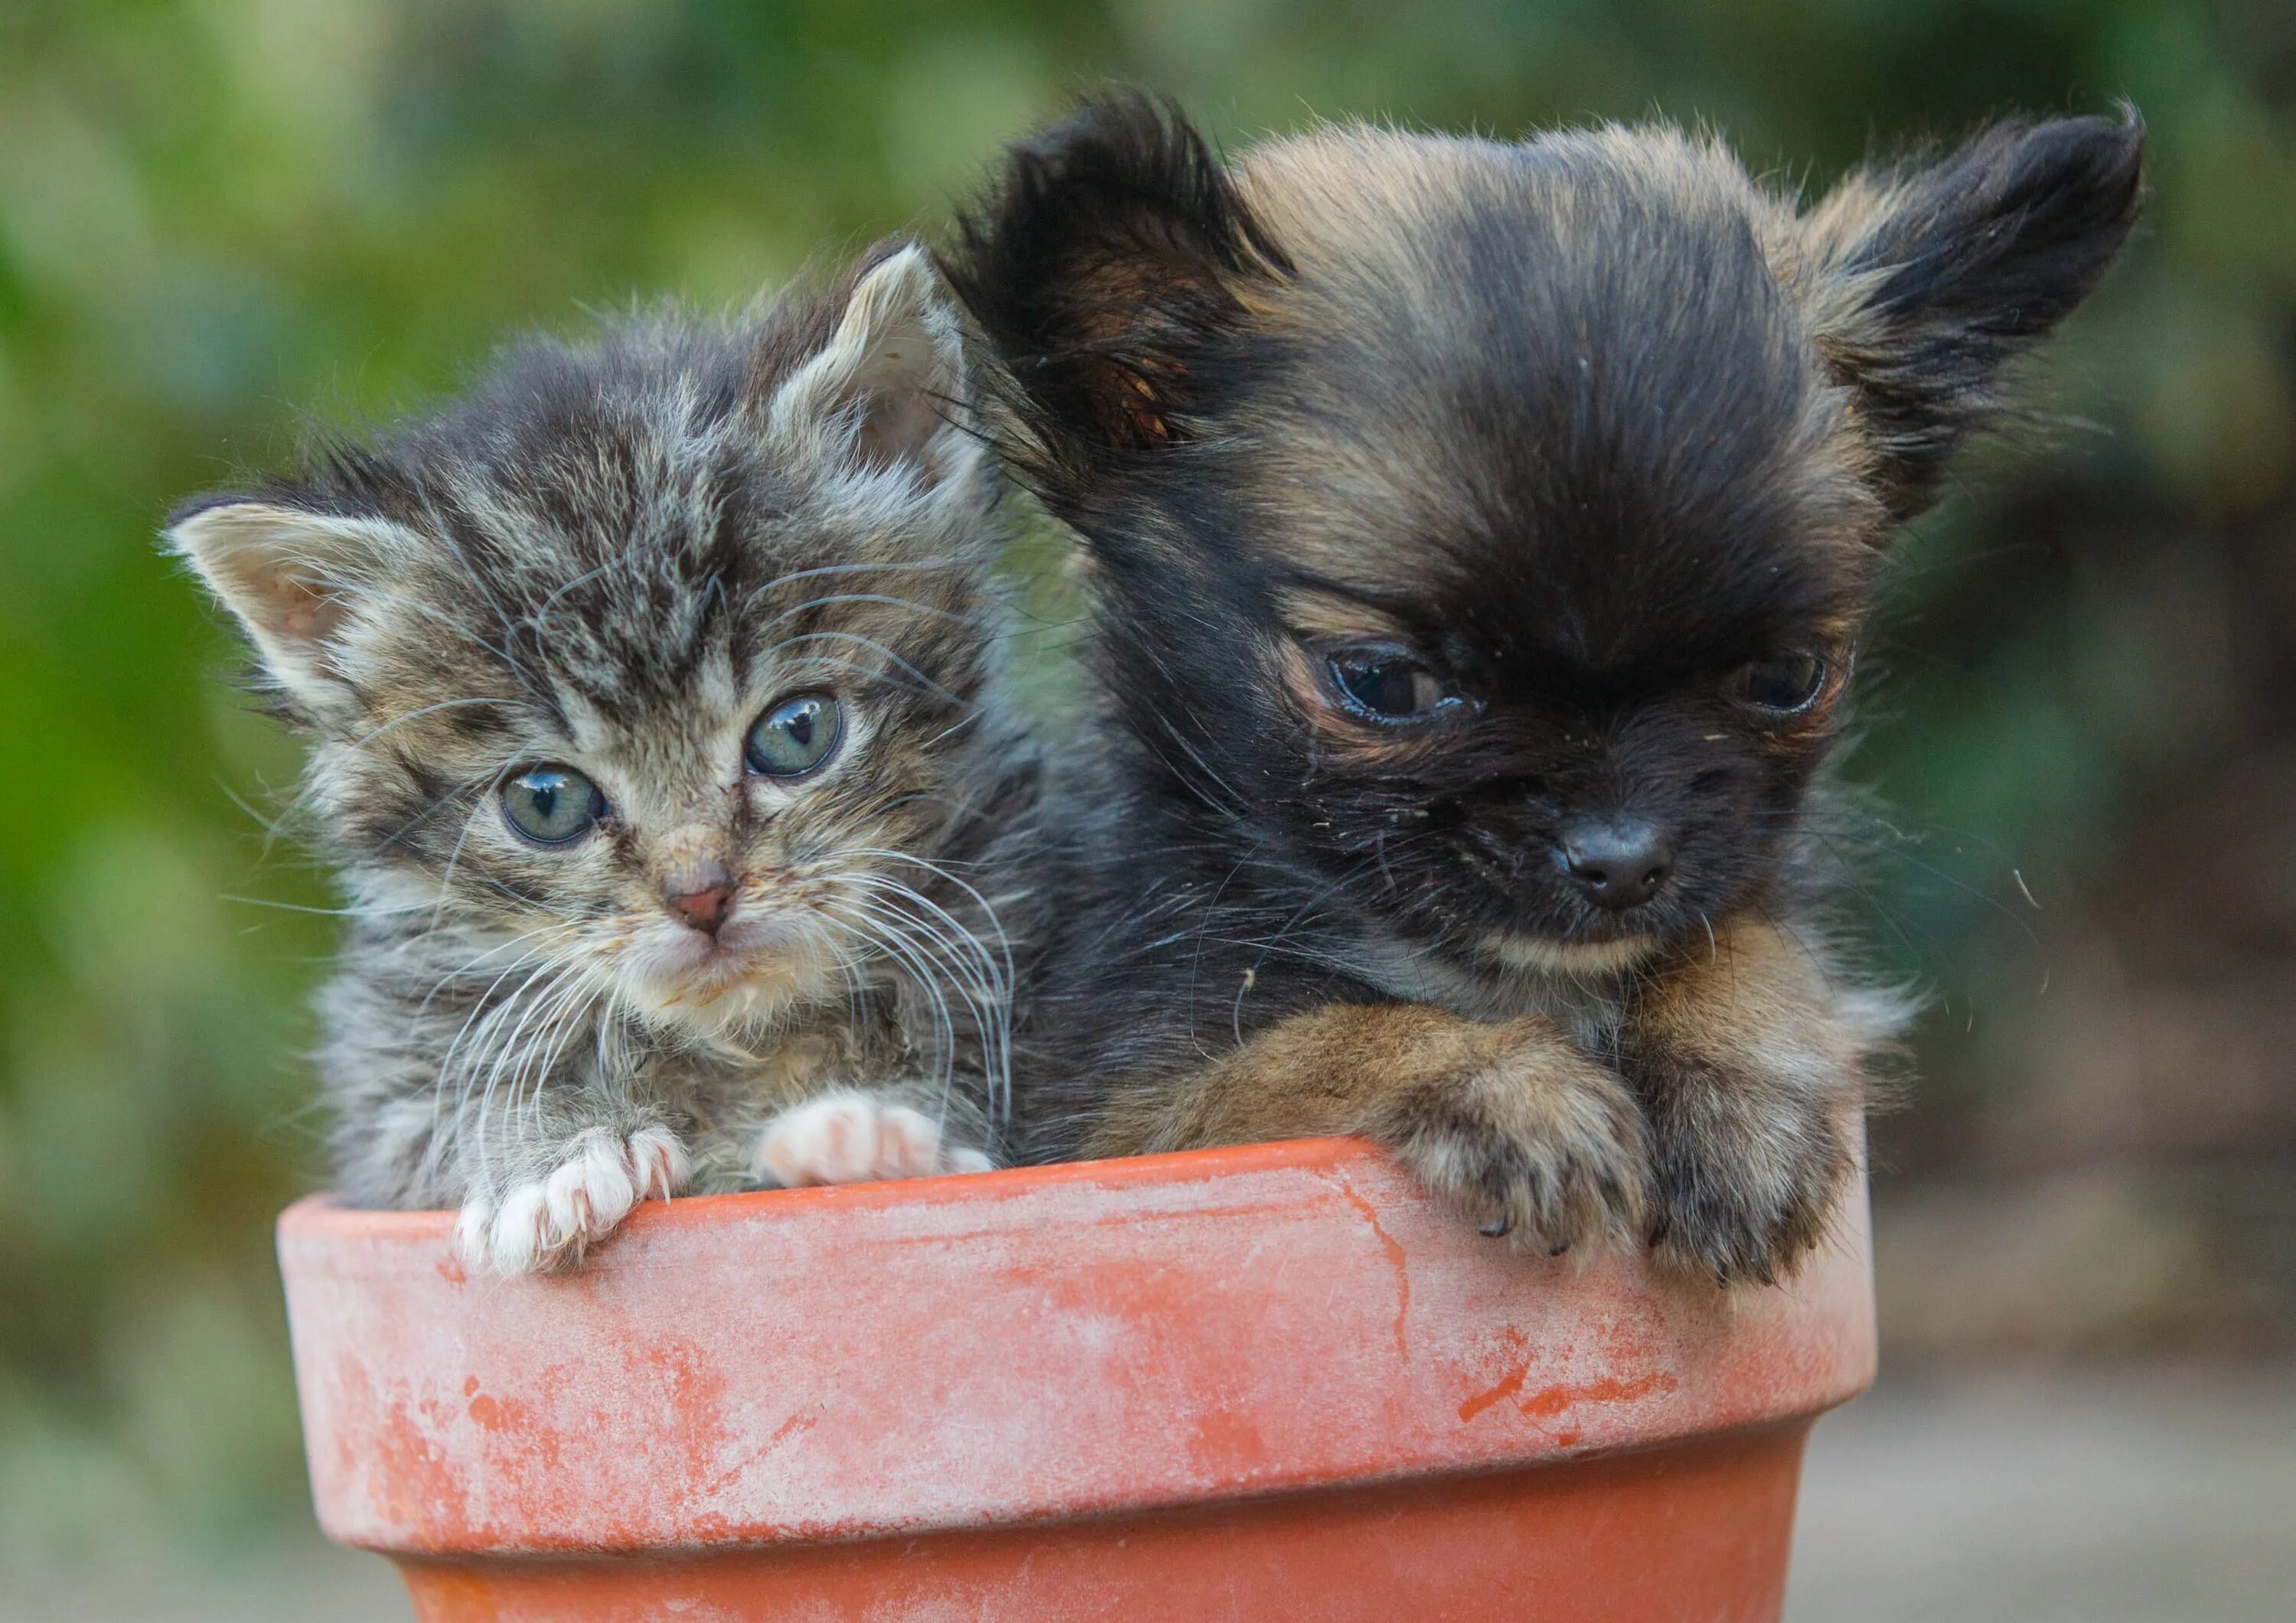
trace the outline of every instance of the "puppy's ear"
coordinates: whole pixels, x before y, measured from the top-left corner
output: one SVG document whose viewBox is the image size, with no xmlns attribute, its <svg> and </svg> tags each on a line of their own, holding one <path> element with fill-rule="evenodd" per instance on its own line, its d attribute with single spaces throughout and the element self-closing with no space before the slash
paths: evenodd
<svg viewBox="0 0 2296 1623">
<path fill-rule="evenodd" d="M 397 562 L 414 554 L 420 539 L 390 520 L 312 511 L 283 500 L 221 494 L 197 499 L 176 512 L 162 533 L 166 548 L 186 560 L 246 632 L 266 676 L 303 719 L 324 723 L 348 711 L 357 698 L 338 661 L 342 635 L 360 593 L 381 581 Z"/>
<path fill-rule="evenodd" d="M 859 472 L 898 471 L 936 488 L 969 471 L 977 456 L 975 443 L 955 419 L 965 389 L 960 322 L 922 247 L 904 242 L 879 254 L 859 275 L 824 345 L 772 389 L 764 402 L 767 433 L 783 443 L 806 442 L 822 455 Z"/>
<path fill-rule="evenodd" d="M 1838 375 L 1854 386 L 1880 461 L 1885 499 L 1899 520 L 1915 515 L 1935 503 L 1946 462 L 1962 441 L 2001 411 L 1996 382 L 2003 365 L 2044 339 L 2095 286 L 2128 237 L 2138 211 L 2144 129 L 2132 109 L 2122 120 L 2078 117 L 1994 126 L 1945 158 L 1855 173 L 1806 215 L 1803 239 L 1812 259 L 1808 303 L 1818 342 Z"/>
<path fill-rule="evenodd" d="M 1086 102 L 1063 119 L 1011 148 L 1002 180 L 988 201 L 960 223 L 960 245 L 945 266 L 952 285 L 974 315 L 1007 371 L 1009 400 L 1049 456 L 1071 469 L 1096 466 L 1115 455 L 1152 453 L 1198 432 L 1207 347 L 1241 324 L 1252 280 L 1287 274 L 1288 266 L 1248 210 L 1206 142 L 1175 110 L 1136 92 L 1117 92 Z"/>
</svg>

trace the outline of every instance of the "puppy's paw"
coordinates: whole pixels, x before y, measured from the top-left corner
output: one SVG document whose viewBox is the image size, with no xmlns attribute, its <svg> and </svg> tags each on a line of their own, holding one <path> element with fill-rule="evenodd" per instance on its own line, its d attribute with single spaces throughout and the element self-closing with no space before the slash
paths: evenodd
<svg viewBox="0 0 2296 1623">
<path fill-rule="evenodd" d="M 541 1176 L 511 1184 L 492 1196 L 475 1196 L 462 1208 L 456 1225 L 456 1245 L 468 1267 L 512 1275 L 553 1271 L 577 1264 L 589 1247 L 607 1235 L 642 1200 L 670 1197 L 690 1176 L 690 1158 L 678 1138 L 665 1127 L 647 1126 L 626 1134 L 604 1128 L 586 1131 L 570 1143 L 556 1165 Z"/>
<path fill-rule="evenodd" d="M 788 1109 L 766 1125 L 756 1150 L 752 1168 L 760 1178 L 783 1187 L 844 1184 L 989 1170 L 995 1163 L 980 1151 L 947 1145 L 939 1124 L 913 1109 L 860 1093 L 837 1091 Z"/>
<path fill-rule="evenodd" d="M 1585 1056 L 1547 1021 L 1496 1023 L 1476 1055 L 1450 1074 L 1413 1086 L 1382 1100 L 1367 1126 L 1428 1188 L 1459 1203 L 1482 1233 L 1528 1251 L 1558 1254 L 1602 1243 L 1633 1245 L 1646 1229 L 1651 1174 L 1643 1119 L 1624 1082 Z"/>
<path fill-rule="evenodd" d="M 1660 1131 L 1651 1242 L 1662 1260 L 1711 1278 L 1721 1285 L 1774 1284 L 1790 1276 L 1823 1237 L 1836 1200 L 1854 1168 L 1854 1159 L 1841 1127 L 1816 1102 L 1770 1100 L 1767 1111 L 1755 1109 L 1747 1091 L 1726 1093 L 1732 1108 L 1673 1111 Z"/>
</svg>

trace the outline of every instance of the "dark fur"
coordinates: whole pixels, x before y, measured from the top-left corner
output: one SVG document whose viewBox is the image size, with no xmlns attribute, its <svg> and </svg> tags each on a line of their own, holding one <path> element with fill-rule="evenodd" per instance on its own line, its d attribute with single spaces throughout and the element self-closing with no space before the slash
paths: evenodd
<svg viewBox="0 0 2296 1623">
<path fill-rule="evenodd" d="M 1490 1223 L 1544 1246 L 1637 1230 L 1723 1278 L 1773 1277 L 1813 1242 L 1852 1158 L 1865 1064 L 1894 1025 L 1889 1000 L 1855 988 L 1824 934 L 1811 808 L 1844 714 L 1839 679 L 1804 716 L 1759 717 L 1726 691 L 1749 662 L 1808 649 L 1845 677 L 1890 527 L 1929 504 L 1945 456 L 1996 412 L 1999 366 L 2046 333 L 2101 275 L 2131 226 L 2143 132 L 2093 118 L 1997 127 L 1941 161 L 1859 175 L 1807 214 L 1753 183 L 1727 153 L 1664 129 L 1600 128 L 1510 143 L 1339 128 L 1266 144 L 1225 169 L 1177 116 L 1142 97 L 1115 95 L 1014 147 L 1002 186 L 966 224 L 947 272 L 1004 365 L 998 403 L 1013 465 L 1090 548 L 1118 803 L 1077 820 L 1070 938 L 1049 959 L 1023 1051 L 1037 1153 L 1160 1147 L 1315 1130 L 1374 1130 Z M 1568 819 L 1621 813 L 1658 824 L 1674 843 L 1674 875 L 1653 901 L 1624 917 L 1594 909 L 1561 873 L 1555 844 Z M 1452 724 L 1402 734 L 1349 717 L 1323 668 L 1333 641 L 1399 643 L 1473 707 Z M 1425 1003 L 1521 1033 L 1511 1058 L 1401 1014 L 1364 1026 L 1315 1011 Z M 1513 1128 L 1487 1108 L 1494 1064 L 1545 1102 Z M 1613 1193 L 1560 1217 L 1551 1193 L 1593 1158 Z M 1556 1033 L 1598 1065 L 1557 1062 Z"/>
</svg>

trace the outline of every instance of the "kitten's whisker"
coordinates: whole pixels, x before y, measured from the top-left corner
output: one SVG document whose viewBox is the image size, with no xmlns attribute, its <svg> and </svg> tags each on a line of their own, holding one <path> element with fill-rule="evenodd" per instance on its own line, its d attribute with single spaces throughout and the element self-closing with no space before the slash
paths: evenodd
<svg viewBox="0 0 2296 1623">
<path fill-rule="evenodd" d="M 948 1012 L 936 968 L 945 973 L 974 1017 L 974 1026 L 987 1049 L 992 1074 L 986 1079 L 993 1094 L 997 1094 L 997 1033 L 1002 1004 L 983 984 L 980 968 L 964 963 L 957 947 L 924 921 L 905 914 L 887 904 L 850 898 L 845 905 L 850 911 L 873 922 L 882 940 L 897 940 L 908 950 L 903 957 L 939 1004 L 945 1021 Z M 945 1028 L 949 1047 L 944 1060 L 949 1080 L 954 1082 L 954 1020 L 947 1020 Z"/>
<path fill-rule="evenodd" d="M 847 913 L 832 904 L 824 904 L 824 911 L 840 917 L 881 953 L 906 968 L 917 989 L 927 998 L 935 1037 L 935 1076 L 944 1088 L 954 1086 L 954 1020 L 929 963 L 898 936 L 898 932 L 881 922 L 857 913 Z"/>
<path fill-rule="evenodd" d="M 522 1062 L 525 1057 L 519 1045 L 538 1012 L 554 1001 L 574 971 L 570 966 L 561 965 L 551 968 L 525 985 L 507 1007 L 523 1007 L 515 1024 L 508 1027 L 495 1046 L 495 1058 L 488 1069 L 478 1113 L 479 1131 L 478 1150 L 482 1162 L 485 1157 L 487 1135 L 496 1094 L 506 1065 L 515 1057 Z M 509 1103 L 514 1107 L 517 1100 L 513 1096 Z"/>
<path fill-rule="evenodd" d="M 511 701 L 489 696 L 478 696 L 443 701 L 421 707 L 395 717 L 358 738 L 347 741 L 349 748 L 363 751 L 376 740 L 400 726 L 426 716 L 452 709 L 486 706 L 499 707 Z"/>
<path fill-rule="evenodd" d="M 856 632 L 831 629 L 816 629 L 783 638 L 771 645 L 770 653 L 822 640 L 849 642 L 872 650 L 914 679 L 927 691 L 954 705 L 971 709 L 975 702 L 961 697 L 875 639 Z M 841 661 L 855 669 L 867 669 L 851 661 Z"/>
<path fill-rule="evenodd" d="M 857 847 L 851 851 L 851 855 L 907 864 L 920 868 L 963 891 L 981 911 L 990 930 L 995 933 L 1008 975 L 1012 968 L 1009 939 L 998 918 L 996 908 L 978 889 L 953 871 L 948 864 L 938 863 L 913 852 L 877 847 Z"/>
<path fill-rule="evenodd" d="M 980 630 L 979 618 L 891 594 L 859 593 L 829 594 L 806 601 L 767 619 L 763 624 L 773 625 L 816 609 L 850 603 L 871 603 L 900 608 L 925 616 L 940 619 L 975 633 Z"/>
<path fill-rule="evenodd" d="M 1008 939 L 994 907 L 978 889 L 937 864 L 906 854 L 864 847 L 857 854 L 907 860 L 964 890 L 980 907 L 998 944 L 994 955 L 978 934 L 914 888 L 884 875 L 857 873 L 848 876 L 874 893 L 887 895 L 924 909 L 937 924 L 935 934 L 946 934 L 946 950 L 971 959 L 980 993 L 990 1007 L 980 1011 L 991 1095 L 1001 1094 L 1009 1113 L 1011 998 L 1016 978 Z"/>
<path fill-rule="evenodd" d="M 906 897 L 930 907 L 932 904 L 905 887 L 886 884 L 879 876 L 848 876 L 877 880 L 862 888 L 882 898 L 876 903 L 860 899 L 851 904 L 891 927 L 903 928 L 906 938 L 947 971 L 972 1011 L 983 1049 L 984 1078 L 992 1108 L 1009 1115 L 1009 998 L 1007 984 L 984 945 L 951 919 L 945 929 L 930 920 L 906 914 L 883 898 Z"/>
<path fill-rule="evenodd" d="M 392 917 L 419 911 L 426 905 L 419 903 L 388 906 L 354 903 L 341 907 L 325 907 L 234 894 L 219 894 L 216 899 L 227 903 L 318 916 L 359 919 Z"/>
<path fill-rule="evenodd" d="M 823 666 L 830 670 L 850 670 L 856 675 L 912 693 L 969 707 L 960 697 L 921 675 L 915 682 L 899 682 L 880 668 L 839 654 L 806 654 L 806 666 Z M 810 631 L 805 635 L 794 635 L 774 644 L 774 652 L 805 643 L 822 641 L 849 641 L 852 643 L 867 643 L 871 639 L 850 631 Z"/>
<path fill-rule="evenodd" d="M 922 571 L 947 569 L 974 570 L 980 567 L 974 559 L 946 558 L 934 560 L 858 562 L 816 566 L 788 572 L 754 589 L 745 601 L 745 609 L 767 594 L 805 579 L 844 574 L 884 571 Z"/>
</svg>

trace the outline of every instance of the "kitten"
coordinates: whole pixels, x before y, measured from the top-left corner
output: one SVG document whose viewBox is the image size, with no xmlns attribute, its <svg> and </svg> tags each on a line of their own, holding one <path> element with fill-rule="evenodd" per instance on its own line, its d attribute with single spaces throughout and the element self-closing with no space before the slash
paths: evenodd
<svg viewBox="0 0 2296 1623">
<path fill-rule="evenodd" d="M 340 971 L 323 992 L 321 1065 L 340 1194 L 364 1207 L 458 1206 L 465 1255 L 509 1274 L 570 1264 L 647 1197 L 985 1168 L 1004 1083 L 1009 972 L 997 921 L 1015 902 L 1013 867 L 980 864 L 1024 847 L 1035 761 L 1003 693 L 992 470 L 944 408 L 965 389 L 957 319 L 920 248 L 887 244 L 833 282 L 727 324 L 646 315 L 609 326 L 583 348 L 535 341 L 507 355 L 464 400 L 365 444 L 325 447 L 299 478 L 194 501 L 172 518 L 166 537 L 242 623 L 275 710 L 315 737 L 301 799 L 351 898 Z"/>
<path fill-rule="evenodd" d="M 1892 531 L 1934 503 L 1951 453 L 1998 412 L 2001 366 L 2046 336 L 2097 282 L 2130 230 L 2139 190 L 2142 127 L 2090 118 L 1997 125 L 1952 153 L 1857 173 L 1808 210 L 1753 181 L 1724 148 L 1660 127 L 1599 127 L 1509 143 L 1339 126 L 1265 143 L 1226 168 L 1178 116 L 1119 94 L 1015 146 L 998 190 L 965 225 L 947 271 L 1002 363 L 997 406 L 1015 467 L 1090 549 L 1118 796 L 1077 841 L 1056 888 L 1076 898 L 1020 1057 L 1034 1154 L 1128 1152 L 1322 1132 L 1368 1131 L 1493 1232 L 1545 1250 L 1632 1239 L 1726 1282 L 1779 1278 L 1815 1241 L 1849 1173 L 1871 1063 L 1900 1019 L 1893 999 L 1859 985 L 1824 926 L 1823 763 L 1837 743 L 1870 597 Z"/>
</svg>

